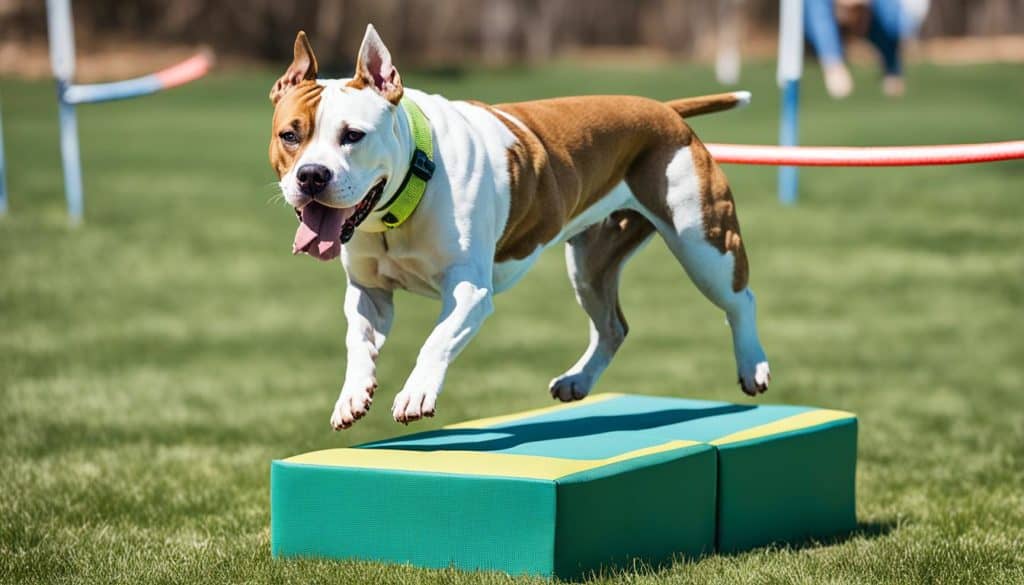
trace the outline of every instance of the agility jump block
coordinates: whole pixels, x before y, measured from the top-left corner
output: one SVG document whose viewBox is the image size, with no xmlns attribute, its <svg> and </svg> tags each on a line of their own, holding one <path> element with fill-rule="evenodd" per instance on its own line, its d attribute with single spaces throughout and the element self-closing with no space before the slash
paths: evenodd
<svg viewBox="0 0 1024 585">
<path fill-rule="evenodd" d="M 827 537 L 854 529 L 854 477 L 856 454 L 856 419 L 851 413 L 794 406 L 762 406 L 601 393 L 577 403 L 451 425 L 444 428 L 348 448 L 315 451 L 271 463 L 271 547 L 274 557 L 317 557 L 366 560 L 572 578 L 603 567 L 623 566 L 637 559 L 657 565 L 679 556 L 694 558 L 717 550 L 734 551 L 770 543 Z"/>
</svg>

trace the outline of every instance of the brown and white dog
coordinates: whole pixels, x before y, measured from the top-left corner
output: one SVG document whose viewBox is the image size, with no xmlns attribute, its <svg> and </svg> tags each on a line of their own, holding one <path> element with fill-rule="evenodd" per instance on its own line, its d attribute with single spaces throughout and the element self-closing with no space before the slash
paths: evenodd
<svg viewBox="0 0 1024 585">
<path fill-rule="evenodd" d="M 393 321 L 392 291 L 403 289 L 442 300 L 440 315 L 391 411 L 395 420 L 405 423 L 433 414 L 447 369 L 493 310 L 492 296 L 516 284 L 544 249 L 564 241 L 569 274 L 579 302 L 590 318 L 590 344 L 577 363 L 550 383 L 550 395 L 563 401 L 581 400 L 589 393 L 623 341 L 628 329 L 618 302 L 618 280 L 625 261 L 657 232 L 700 290 L 728 316 L 741 388 L 750 395 L 767 390 L 770 370 L 756 330 L 754 297 L 748 286 L 748 265 L 732 195 L 724 174 L 682 118 L 732 108 L 750 98 L 742 92 L 664 102 L 629 96 L 572 97 L 496 105 L 456 101 L 406 88 L 375 28 L 368 26 L 353 79 L 317 80 L 317 62 L 304 33 L 297 34 L 293 62 L 269 93 L 275 109 L 269 156 L 285 199 L 301 215 L 295 249 L 326 261 L 340 255 L 348 278 L 343 311 L 348 321 L 346 377 L 330 421 L 334 429 L 347 428 L 368 412 L 377 384 L 375 362 Z M 410 167 L 415 142 L 401 99 L 411 99 L 430 121 L 436 169 L 415 212 L 399 227 L 389 230 L 382 220 Z"/>
</svg>

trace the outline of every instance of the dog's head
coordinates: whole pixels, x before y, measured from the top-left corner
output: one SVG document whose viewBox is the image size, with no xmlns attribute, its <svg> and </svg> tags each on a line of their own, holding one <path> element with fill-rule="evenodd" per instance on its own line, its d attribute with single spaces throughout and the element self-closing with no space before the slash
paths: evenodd
<svg viewBox="0 0 1024 585">
<path fill-rule="evenodd" d="M 360 47 L 354 78 L 318 81 L 316 59 L 305 33 L 299 32 L 295 41 L 293 62 L 270 90 L 270 98 L 275 107 L 269 152 L 271 164 L 278 175 L 284 199 L 296 209 L 302 221 L 294 243 L 294 253 L 306 252 L 324 261 L 336 257 L 356 226 L 369 214 L 388 183 L 408 165 L 409 153 L 401 149 L 398 104 L 403 94 L 402 83 L 389 52 L 371 24 Z"/>
</svg>

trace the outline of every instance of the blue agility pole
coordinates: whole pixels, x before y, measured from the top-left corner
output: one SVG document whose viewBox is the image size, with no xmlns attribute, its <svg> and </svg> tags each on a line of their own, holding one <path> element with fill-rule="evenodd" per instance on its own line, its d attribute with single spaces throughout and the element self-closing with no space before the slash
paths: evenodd
<svg viewBox="0 0 1024 585">
<path fill-rule="evenodd" d="M 798 145 L 799 92 L 803 65 L 803 0 L 781 0 L 780 9 L 779 48 L 777 81 L 782 91 L 779 140 L 780 146 L 791 147 Z M 798 169 L 792 166 L 784 166 L 779 168 L 778 183 L 778 195 L 781 203 L 788 205 L 796 204 L 798 190 Z"/>
<path fill-rule="evenodd" d="M 782 101 L 780 122 L 779 141 L 780 146 L 791 147 L 798 145 L 799 80 L 786 80 L 782 88 Z M 787 205 L 795 204 L 798 196 L 798 169 L 794 166 L 783 166 L 779 168 L 778 183 L 778 190 L 780 202 Z"/>
<path fill-rule="evenodd" d="M 65 190 L 69 219 L 73 225 L 81 223 L 84 212 L 84 199 L 80 158 L 76 111 L 74 105 L 62 100 L 63 84 L 58 83 L 58 105 L 60 136 L 60 145 L 62 164 L 64 170 Z"/>
<path fill-rule="evenodd" d="M 74 85 L 73 81 L 75 70 L 75 52 L 70 0 L 47 0 L 47 10 L 51 64 L 56 81 L 61 139 L 61 151 L 68 211 L 71 224 L 80 224 L 84 213 L 84 198 L 75 105 L 125 99 L 151 94 L 189 82 L 205 75 L 212 64 L 212 57 L 206 53 L 202 53 L 174 66 L 150 75 L 127 80 L 107 83 Z"/>
</svg>

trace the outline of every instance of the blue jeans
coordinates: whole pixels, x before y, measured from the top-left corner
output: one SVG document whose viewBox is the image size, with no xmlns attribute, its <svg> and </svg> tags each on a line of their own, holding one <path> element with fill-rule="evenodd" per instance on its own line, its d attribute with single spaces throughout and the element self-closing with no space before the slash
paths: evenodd
<svg viewBox="0 0 1024 585">
<path fill-rule="evenodd" d="M 879 51 L 886 74 L 900 75 L 902 71 L 900 48 L 903 31 L 912 29 L 905 23 L 901 23 L 902 15 L 900 0 L 871 0 L 871 20 L 867 38 Z M 833 0 L 804 0 L 804 13 L 805 33 L 823 65 L 843 63 L 843 48 L 836 20 Z"/>
</svg>

